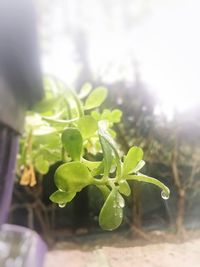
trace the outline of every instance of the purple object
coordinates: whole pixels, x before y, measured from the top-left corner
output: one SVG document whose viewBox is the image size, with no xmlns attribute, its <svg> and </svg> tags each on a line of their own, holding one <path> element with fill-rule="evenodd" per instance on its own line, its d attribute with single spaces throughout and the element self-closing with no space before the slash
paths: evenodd
<svg viewBox="0 0 200 267">
<path fill-rule="evenodd" d="M 0 266 L 3 267 L 41 267 L 43 266 L 45 254 L 47 250 L 47 246 L 46 245 L 39 235 L 35 233 L 35 232 L 24 227 L 12 225 L 5 224 L 1 226 L 0 235 Z"/>
<path fill-rule="evenodd" d="M 47 246 L 42 240 L 35 232 L 23 227 L 19 226 L 4 224 L 7 219 L 12 195 L 15 173 L 15 165 L 17 152 L 18 142 L 18 137 L 15 132 L 6 126 L 0 125 L 0 226 L 1 224 L 0 233 L 0 267 L 42 267 L 43 265 L 44 257 L 47 250 Z"/>
<path fill-rule="evenodd" d="M 11 201 L 14 181 L 15 165 L 18 146 L 18 138 L 14 131 L 13 131 L 9 128 L 0 124 L 0 225 L 6 222 L 7 220 L 10 205 Z"/>
</svg>

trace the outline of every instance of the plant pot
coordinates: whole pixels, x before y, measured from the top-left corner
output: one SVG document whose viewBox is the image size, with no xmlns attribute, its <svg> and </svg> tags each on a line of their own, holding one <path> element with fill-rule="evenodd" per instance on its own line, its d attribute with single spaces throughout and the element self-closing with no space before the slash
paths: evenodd
<svg viewBox="0 0 200 267">
<path fill-rule="evenodd" d="M 42 267 L 43 265 L 45 254 L 47 250 L 47 247 L 43 240 L 40 237 L 40 236 L 33 231 L 20 226 L 5 224 L 1 226 L 0 235 L 0 242 L 1 246 L 0 257 L 0 267 L 6 266 L 11 267 Z"/>
</svg>

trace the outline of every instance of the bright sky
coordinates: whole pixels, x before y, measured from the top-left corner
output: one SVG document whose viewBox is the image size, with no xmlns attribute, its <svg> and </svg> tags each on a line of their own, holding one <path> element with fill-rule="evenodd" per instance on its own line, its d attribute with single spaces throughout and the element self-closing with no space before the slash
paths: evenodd
<svg viewBox="0 0 200 267">
<path fill-rule="evenodd" d="M 180 111 L 186 110 L 195 105 L 200 103 L 200 32 L 199 28 L 200 24 L 200 18 L 199 14 L 200 8 L 200 1 L 196 0 L 187 0 L 176 5 L 160 6 L 151 16 L 146 19 L 140 27 L 138 27 L 135 34 L 138 39 L 137 44 L 137 55 L 140 61 L 142 74 L 145 80 L 160 98 L 165 108 L 165 111 L 169 113 L 174 107 Z"/>
<path fill-rule="evenodd" d="M 139 63 L 141 75 L 147 85 L 160 99 L 162 103 L 162 107 L 169 116 L 174 109 L 184 111 L 195 105 L 199 104 L 200 100 L 200 17 L 199 13 L 200 9 L 200 0 L 177 0 L 175 1 L 163 1 L 163 5 L 160 0 L 155 4 L 152 12 L 147 16 L 132 30 L 130 35 L 120 30 L 120 24 L 109 31 L 103 23 L 99 19 L 94 22 L 89 30 L 91 35 L 90 46 L 90 62 L 94 75 L 101 75 L 103 79 L 111 82 L 123 76 L 128 80 L 133 78 L 133 71 L 132 66 L 133 58 L 136 58 Z M 51 44 L 50 54 L 44 60 L 44 69 L 48 72 L 52 72 L 60 78 L 67 80 L 68 84 L 72 84 L 76 78 L 80 67 L 75 58 L 72 44 L 68 38 L 62 33 L 62 12 L 58 10 L 54 17 L 52 25 L 56 34 Z M 111 68 L 109 64 L 114 61 Z M 103 15 L 99 13 L 99 18 Z"/>
</svg>

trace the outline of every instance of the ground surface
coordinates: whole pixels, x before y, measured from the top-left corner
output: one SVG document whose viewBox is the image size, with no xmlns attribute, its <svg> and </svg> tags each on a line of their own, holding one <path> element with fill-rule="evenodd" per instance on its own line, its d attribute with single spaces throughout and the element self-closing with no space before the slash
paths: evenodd
<svg viewBox="0 0 200 267">
<path fill-rule="evenodd" d="M 172 238 L 166 238 L 160 232 L 156 233 L 160 238 L 152 238 L 153 245 L 150 240 L 136 240 L 126 236 L 120 236 L 105 235 L 104 238 L 96 236 L 92 238 L 87 237 L 80 240 L 76 238 L 67 242 L 57 243 L 53 249 L 54 250 L 49 251 L 46 257 L 45 267 L 121 267 L 133 267 L 131 266 L 140 267 L 200 267 L 200 238 L 196 236 L 183 241 L 177 240 L 176 236 Z"/>
</svg>

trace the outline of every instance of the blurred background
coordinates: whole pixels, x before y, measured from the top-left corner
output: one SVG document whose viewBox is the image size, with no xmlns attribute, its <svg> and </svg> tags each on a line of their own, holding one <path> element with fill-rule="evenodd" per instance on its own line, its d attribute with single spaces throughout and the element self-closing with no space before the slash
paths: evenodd
<svg viewBox="0 0 200 267">
<path fill-rule="evenodd" d="M 159 189 L 143 184 L 132 184 L 135 193 L 129 198 L 125 211 L 125 220 L 117 232 L 129 230 L 144 237 L 143 232 L 149 230 L 171 230 L 182 235 L 191 230 L 200 228 L 200 113 L 200 89 L 199 71 L 200 67 L 200 38 L 199 28 L 200 22 L 199 11 L 200 5 L 198 0 L 151 0 L 147 1 L 143 0 L 86 0 L 82 1 L 58 0 L 35 0 L 38 17 L 39 36 L 41 51 L 41 60 L 44 73 L 53 75 L 64 81 L 72 88 L 78 92 L 85 82 L 89 82 L 95 85 L 104 85 L 109 89 L 109 95 L 104 107 L 119 108 L 123 111 L 123 118 L 121 123 L 114 128 L 117 133 L 117 140 L 122 151 L 127 152 L 130 147 L 134 145 L 140 146 L 144 149 L 146 165 L 145 172 L 168 185 L 172 193 L 168 201 L 161 199 Z M 99 193 L 92 189 L 82 191 L 74 201 L 61 210 L 48 200 L 52 191 L 51 182 L 56 166 L 52 166 L 48 174 L 43 177 L 42 182 L 33 189 L 22 187 L 16 182 L 10 214 L 10 222 L 27 226 L 54 240 L 62 240 L 74 234 L 81 235 L 100 232 L 97 217 L 101 204 L 97 201 Z"/>
</svg>

